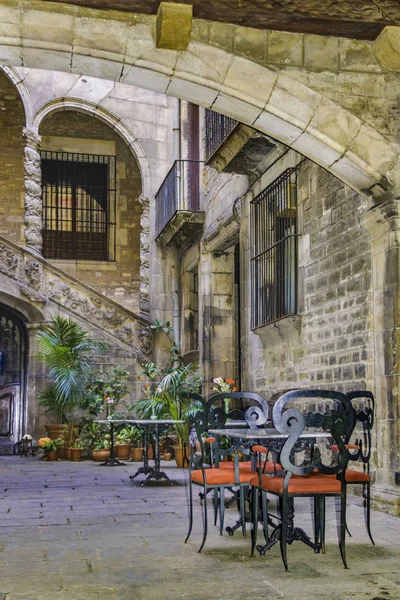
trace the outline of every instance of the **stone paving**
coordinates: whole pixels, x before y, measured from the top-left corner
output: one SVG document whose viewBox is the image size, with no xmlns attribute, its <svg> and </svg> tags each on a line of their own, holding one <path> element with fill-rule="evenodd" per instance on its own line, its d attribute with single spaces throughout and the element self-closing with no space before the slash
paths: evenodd
<svg viewBox="0 0 400 600">
<path fill-rule="evenodd" d="M 337 544 L 335 501 L 327 503 L 327 554 L 318 556 L 300 542 L 288 548 L 289 572 L 285 574 L 277 545 L 264 557 L 249 557 L 250 537 L 244 538 L 239 531 L 232 537 L 220 535 L 212 525 L 203 553 L 197 553 L 201 537 L 201 518 L 198 512 L 190 544 L 183 544 L 187 527 L 187 500 L 186 473 L 165 462 L 162 468 L 177 482 L 172 488 L 160 483 L 144 486 L 129 480 L 139 463 L 129 463 L 117 468 L 101 467 L 98 463 L 44 462 L 38 458 L 0 457 L 0 600 L 199 600 L 264 599 L 269 598 L 318 600 L 400 600 L 400 519 L 374 511 L 372 518 L 376 547 L 370 544 L 365 531 L 359 497 L 350 497 L 348 504 L 348 523 L 353 536 L 347 540 L 348 570 L 343 569 Z M 310 503 L 296 503 L 296 522 L 311 532 Z M 226 511 L 227 525 L 235 521 L 238 513 L 232 508 Z"/>
</svg>

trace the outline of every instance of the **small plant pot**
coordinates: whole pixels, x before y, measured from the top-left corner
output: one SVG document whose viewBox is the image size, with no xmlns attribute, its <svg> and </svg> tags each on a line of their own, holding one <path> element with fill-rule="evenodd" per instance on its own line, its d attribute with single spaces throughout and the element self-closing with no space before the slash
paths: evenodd
<svg viewBox="0 0 400 600">
<path fill-rule="evenodd" d="M 108 449 L 102 449 L 98 450 L 92 451 L 92 457 L 93 461 L 98 462 L 104 462 L 109 459 L 110 455 L 110 450 Z"/>
<path fill-rule="evenodd" d="M 74 462 L 78 462 L 81 460 L 83 449 L 81 448 L 71 448 L 71 460 Z"/>
<path fill-rule="evenodd" d="M 60 446 L 62 447 L 57 448 L 57 453 L 58 459 L 65 459 L 66 457 L 66 450 L 65 446 Z"/>
<path fill-rule="evenodd" d="M 116 444 L 115 447 L 116 453 L 116 457 L 119 459 L 128 459 L 130 458 L 131 446 L 130 444 Z"/>
<path fill-rule="evenodd" d="M 168 461 L 171 460 L 172 456 L 172 453 L 168 452 L 164 452 L 164 460 Z"/>
<path fill-rule="evenodd" d="M 175 459 L 177 463 L 177 467 L 180 468 L 184 468 L 188 466 L 188 448 L 175 445 L 173 447 L 174 451 Z"/>
<path fill-rule="evenodd" d="M 154 452 L 153 445 L 151 444 L 149 444 L 147 449 L 148 457 L 149 460 L 153 460 L 154 458 Z"/>
<path fill-rule="evenodd" d="M 53 450 L 47 453 L 47 461 L 54 461 L 58 460 L 57 451 L 58 450 Z"/>
<path fill-rule="evenodd" d="M 131 453 L 131 460 L 135 462 L 139 462 L 142 461 L 143 457 L 143 448 L 132 448 Z"/>
<path fill-rule="evenodd" d="M 65 457 L 67 460 L 71 460 L 71 449 L 70 447 L 66 447 L 65 450 Z"/>
</svg>

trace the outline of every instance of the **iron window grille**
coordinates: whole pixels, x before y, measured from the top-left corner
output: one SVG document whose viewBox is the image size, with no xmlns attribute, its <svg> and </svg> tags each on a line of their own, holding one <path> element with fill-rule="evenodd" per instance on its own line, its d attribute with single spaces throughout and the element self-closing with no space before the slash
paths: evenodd
<svg viewBox="0 0 400 600">
<path fill-rule="evenodd" d="M 43 225 L 43 256 L 52 259 L 64 259 L 110 261 L 115 260 L 116 230 L 116 156 L 99 155 L 46 151 L 42 151 Z"/>
<path fill-rule="evenodd" d="M 297 306 L 297 178 L 298 168 L 291 168 L 286 170 L 251 202 L 251 242 L 252 322 L 252 330 L 290 315 L 296 314 Z"/>
<path fill-rule="evenodd" d="M 205 113 L 205 141 L 206 161 L 210 160 L 211 158 L 238 124 L 236 120 L 206 108 Z"/>
</svg>

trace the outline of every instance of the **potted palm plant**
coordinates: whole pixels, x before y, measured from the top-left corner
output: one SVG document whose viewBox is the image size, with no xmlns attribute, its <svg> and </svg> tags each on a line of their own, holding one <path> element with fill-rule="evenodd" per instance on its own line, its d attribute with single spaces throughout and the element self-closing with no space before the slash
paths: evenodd
<svg viewBox="0 0 400 600">
<path fill-rule="evenodd" d="M 173 425 L 177 441 L 173 448 L 178 467 L 186 466 L 188 462 L 188 449 L 190 426 L 191 420 L 201 407 L 201 403 L 192 399 L 192 394 L 199 392 L 201 383 L 200 377 L 194 372 L 193 365 L 173 367 L 161 380 L 150 396 L 139 401 L 136 405 L 137 412 L 144 418 L 150 418 L 155 414 L 160 418 L 184 421 Z M 157 375 L 158 371 L 153 363 L 148 363 L 145 368 L 149 376 L 152 374 Z"/>
<path fill-rule="evenodd" d="M 128 426 L 126 426 L 119 431 L 116 437 L 115 450 L 116 448 L 116 455 L 118 459 L 125 459 L 125 460 L 130 458 L 131 447 L 131 443 L 130 430 Z"/>
<path fill-rule="evenodd" d="M 106 352 L 108 348 L 107 343 L 91 339 L 88 333 L 74 320 L 57 315 L 38 332 L 39 342 L 39 355 L 46 368 L 46 374 L 49 385 L 39 393 L 39 404 L 45 408 L 47 414 L 51 414 L 57 421 L 52 430 L 46 426 L 50 438 L 60 437 L 60 432 L 68 425 L 68 435 L 63 435 L 66 445 L 71 444 L 76 435 L 75 420 L 76 412 L 81 406 L 92 370 L 89 357 L 99 352 Z"/>
</svg>

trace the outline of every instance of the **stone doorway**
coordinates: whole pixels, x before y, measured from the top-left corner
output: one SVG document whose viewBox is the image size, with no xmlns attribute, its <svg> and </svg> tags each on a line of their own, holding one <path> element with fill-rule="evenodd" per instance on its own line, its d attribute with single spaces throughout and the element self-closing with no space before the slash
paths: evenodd
<svg viewBox="0 0 400 600">
<path fill-rule="evenodd" d="M 0 454 L 12 454 L 14 444 L 20 440 L 25 429 L 26 408 L 25 393 L 25 378 L 27 358 L 27 339 L 25 323 L 20 315 L 15 311 L 0 303 Z"/>
</svg>

